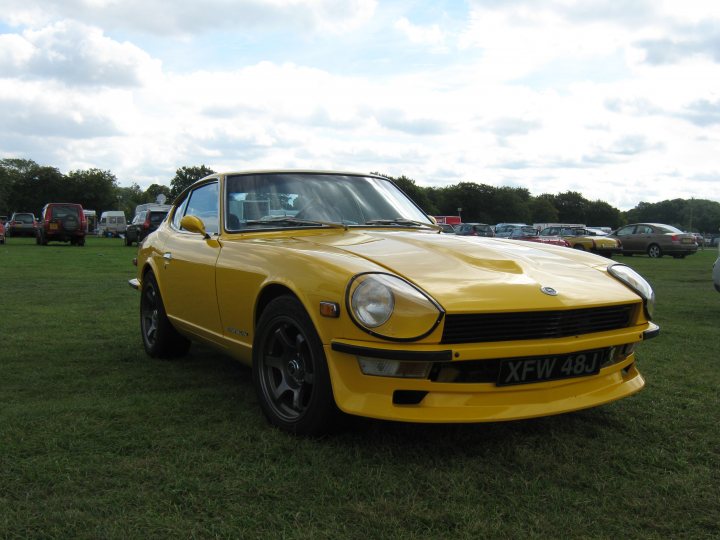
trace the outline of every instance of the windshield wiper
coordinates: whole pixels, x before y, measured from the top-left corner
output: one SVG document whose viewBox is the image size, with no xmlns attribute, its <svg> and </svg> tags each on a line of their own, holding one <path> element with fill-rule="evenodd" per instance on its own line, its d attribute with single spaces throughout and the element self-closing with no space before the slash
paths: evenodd
<svg viewBox="0 0 720 540">
<path fill-rule="evenodd" d="M 397 218 L 393 219 L 382 219 L 370 220 L 365 222 L 366 225 L 388 225 L 411 226 L 427 227 L 441 232 L 442 228 L 438 225 L 430 223 L 423 222 L 402 218 Z"/>
<path fill-rule="evenodd" d="M 301 219 L 290 216 L 280 216 L 266 219 L 250 220 L 243 222 L 246 225 L 263 225 L 267 224 L 288 225 L 324 225 L 333 228 L 342 228 L 346 230 L 348 229 L 347 225 L 335 222 Z"/>
</svg>

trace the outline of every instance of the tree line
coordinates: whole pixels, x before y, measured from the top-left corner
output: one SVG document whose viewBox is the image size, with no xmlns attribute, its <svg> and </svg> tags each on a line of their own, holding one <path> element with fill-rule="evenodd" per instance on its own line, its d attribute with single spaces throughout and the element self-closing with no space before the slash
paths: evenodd
<svg viewBox="0 0 720 540">
<path fill-rule="evenodd" d="M 118 180 L 112 172 L 95 168 L 76 170 L 63 174 L 55 167 L 42 166 L 31 160 L 21 159 L 1 159 L 0 164 L 0 214 L 9 216 L 14 212 L 31 212 L 39 217 L 43 205 L 49 202 L 69 202 L 80 203 L 86 210 L 95 210 L 99 218 L 103 211 L 114 210 L 123 210 L 128 217 L 132 218 L 136 205 L 155 202 L 162 193 L 169 203 L 188 186 L 197 180 L 215 171 L 205 166 L 182 167 L 176 170 L 176 176 L 169 180 L 169 185 L 154 183 L 144 190 L 135 182 L 126 187 L 118 185 Z"/>
<path fill-rule="evenodd" d="M 422 187 L 406 176 L 394 177 L 383 175 L 389 177 L 424 210 L 431 215 L 461 215 L 462 221 L 493 224 L 504 222 L 543 223 L 582 223 L 592 226 L 605 226 L 613 228 L 632 222 L 657 222 L 671 224 L 684 230 L 716 234 L 720 226 L 720 203 L 703 199 L 676 199 L 653 203 L 641 202 L 633 209 L 623 212 L 601 200 L 590 201 L 574 190 L 556 194 L 532 195 L 526 188 L 498 187 L 476 182 L 464 182 L 442 187 Z M 112 172 L 95 168 L 76 170 L 63 174 L 55 167 L 43 166 L 27 159 L 1 159 L 0 164 L 0 215 L 10 215 L 16 211 L 33 212 L 37 217 L 46 202 L 78 202 L 86 209 L 95 210 L 98 216 L 105 210 L 124 210 L 127 217 L 133 217 L 136 205 L 156 201 L 161 193 L 170 202 L 194 181 L 215 172 L 204 165 L 179 167 L 167 184 L 154 183 L 144 190 L 136 183 L 123 187 Z"/>
<path fill-rule="evenodd" d="M 422 208 L 431 215 L 461 215 L 463 222 L 477 222 L 491 224 L 508 222 L 535 223 L 581 223 L 590 226 L 605 226 L 615 229 L 625 224 L 640 222 L 665 223 L 687 231 L 715 234 L 720 230 L 720 202 L 702 199 L 675 199 L 655 203 L 641 202 L 631 210 L 621 211 L 603 200 L 588 200 L 580 193 L 571 191 L 555 194 L 542 194 L 534 196 L 525 188 L 499 187 L 471 182 L 464 182 L 442 187 L 420 187 L 411 179 L 403 176 L 390 178 Z"/>
</svg>

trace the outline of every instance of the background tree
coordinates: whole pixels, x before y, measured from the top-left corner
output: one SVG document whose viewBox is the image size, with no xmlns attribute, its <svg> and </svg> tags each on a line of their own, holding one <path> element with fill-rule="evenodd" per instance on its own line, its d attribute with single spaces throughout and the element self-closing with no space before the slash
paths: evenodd
<svg viewBox="0 0 720 540">
<path fill-rule="evenodd" d="M 11 182 L 6 190 L 8 212 L 22 211 L 31 212 L 38 216 L 43 206 L 51 200 L 58 200 L 57 197 L 64 194 L 66 189 L 64 177 L 59 170 L 53 167 L 41 166 L 30 160 L 9 159 L 2 162 L 3 174 Z"/>
<path fill-rule="evenodd" d="M 117 210 L 117 192 L 118 188 L 116 176 L 109 171 L 94 168 L 90 169 L 70 171 L 65 178 L 65 197 L 57 202 L 76 202 L 81 204 L 84 209 L 95 210 L 99 216 L 103 210 Z"/>
<path fill-rule="evenodd" d="M 130 220 L 135 216 L 135 207 L 148 201 L 145 200 L 145 194 L 137 183 L 133 183 L 128 187 L 120 187 L 116 189 L 115 194 L 117 202 L 116 209 L 124 211 L 127 219 Z"/>
<path fill-rule="evenodd" d="M 553 195 L 543 194 L 539 196 L 532 198 L 529 203 L 529 207 L 531 215 L 531 223 L 555 223 L 559 222 L 559 217 L 558 212 L 553 203 Z"/>
<path fill-rule="evenodd" d="M 165 196 L 165 204 L 170 204 L 172 201 L 170 194 L 170 187 L 154 183 L 148 187 L 145 191 L 144 196 L 144 202 L 149 203 L 153 203 L 158 202 L 158 198 L 161 194 Z"/>
<path fill-rule="evenodd" d="M 204 165 L 187 167 L 183 166 L 176 170 L 175 177 L 171 180 L 170 193 L 170 198 L 173 199 L 179 195 L 184 189 L 191 185 L 196 181 L 204 177 L 216 172 Z"/>
<path fill-rule="evenodd" d="M 463 222 L 471 222 L 494 223 L 493 193 L 494 187 L 470 182 L 462 182 L 458 184 L 438 189 L 434 192 L 439 196 L 439 210 L 441 215 L 458 215 L 458 208 L 462 208 L 461 214 Z"/>
<path fill-rule="evenodd" d="M 485 223 L 511 223 L 515 222 L 524 223 L 532 223 L 532 218 L 529 203 L 531 197 L 529 192 L 526 188 L 504 187 L 496 188 L 491 200 L 492 214 L 492 219 Z"/>
<path fill-rule="evenodd" d="M 615 229 L 623 224 L 622 215 L 620 211 L 604 201 L 596 200 L 587 204 L 584 223 L 589 226 L 607 226 Z"/>
<path fill-rule="evenodd" d="M 553 203 L 558 212 L 558 221 L 561 223 L 577 223 L 581 224 L 586 223 L 586 213 L 589 202 L 580 193 L 572 191 L 568 191 L 560 194 L 553 197 Z"/>
<path fill-rule="evenodd" d="M 624 216 L 627 223 L 644 222 L 666 223 L 684 230 L 714 234 L 719 231 L 720 223 L 720 203 L 703 199 L 693 199 L 689 200 L 679 199 L 673 199 L 655 203 L 641 202 L 634 208 L 626 212 Z"/>
<path fill-rule="evenodd" d="M 415 181 L 403 175 L 397 178 L 394 178 L 388 175 L 381 175 L 390 179 L 425 212 L 431 215 L 437 215 L 438 210 L 434 203 L 429 197 L 427 189 L 417 185 Z"/>
</svg>

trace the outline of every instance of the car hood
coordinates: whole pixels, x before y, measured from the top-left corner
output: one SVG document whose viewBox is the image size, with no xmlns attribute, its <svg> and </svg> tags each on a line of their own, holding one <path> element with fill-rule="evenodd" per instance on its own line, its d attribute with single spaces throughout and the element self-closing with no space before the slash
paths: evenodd
<svg viewBox="0 0 720 540">
<path fill-rule="evenodd" d="M 344 233 L 301 238 L 307 242 L 311 242 L 361 257 L 414 283 L 428 293 L 448 311 L 457 312 L 540 310 L 613 304 L 640 301 L 639 297 L 605 271 L 612 262 L 607 259 L 568 248 L 513 240 L 479 237 L 470 237 L 413 232 L 399 232 L 383 230 Z M 543 288 L 555 289 L 556 296 L 543 292 Z"/>
</svg>

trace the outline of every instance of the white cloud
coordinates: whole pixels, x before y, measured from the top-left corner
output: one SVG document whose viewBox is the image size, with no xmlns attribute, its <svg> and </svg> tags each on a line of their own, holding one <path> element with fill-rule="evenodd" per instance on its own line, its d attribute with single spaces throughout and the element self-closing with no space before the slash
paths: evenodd
<svg viewBox="0 0 720 540">
<path fill-rule="evenodd" d="M 52 79 L 64 81 L 68 85 L 133 86 L 141 84 L 160 70 L 160 63 L 139 48 L 129 43 L 120 43 L 105 36 L 101 30 L 71 21 L 62 21 L 37 30 L 25 30 L 22 35 L 14 34 L 0 35 L 0 70 L 6 78 L 13 77 L 20 79 Z"/>
<path fill-rule="evenodd" d="M 433 24 L 428 26 L 420 26 L 412 24 L 406 17 L 402 17 L 395 22 L 394 27 L 404 35 L 411 43 L 427 45 L 434 49 L 444 49 L 445 36 L 443 32 L 437 24 Z"/>
<path fill-rule="evenodd" d="M 59 19 L 71 18 L 90 25 L 117 30 L 129 30 L 161 35 L 193 35 L 218 29 L 235 28 L 242 31 L 258 27 L 284 27 L 289 29 L 342 33 L 365 23 L 372 17 L 376 7 L 376 0 L 208 0 L 201 2 L 177 2 L 173 0 L 64 0 L 60 2 L 53 0 L 3 0 L 4 7 L 0 12 L 0 19 L 12 25 L 41 27 Z"/>
<path fill-rule="evenodd" d="M 405 11 L 404 3 L 347 2 L 286 0 L 227 2 L 222 0 L 171 7 L 168 1 L 69 0 L 65 2 L 3 0 L 12 7 L 0 17 L 20 26 L 16 33 L 0 34 L 0 156 L 39 159 L 65 170 L 92 166 L 112 170 L 124 184 L 168 182 L 177 167 L 203 163 L 217 170 L 284 167 L 335 168 L 409 176 L 424 186 L 468 181 L 527 187 L 533 194 L 578 190 L 591 199 L 602 199 L 621 208 L 683 195 L 708 198 L 709 179 L 718 178 L 716 152 L 720 137 L 720 62 L 707 54 L 668 55 L 663 63 L 648 61 L 654 43 L 679 43 L 702 25 L 704 42 L 710 43 L 718 18 L 691 1 L 691 15 L 679 17 L 673 3 L 630 2 L 624 10 L 609 9 L 606 2 L 477 2 L 465 17 Z M 149 45 L 136 41 L 141 33 L 185 35 L 184 51 L 199 43 L 191 37 L 214 28 L 236 28 L 239 38 L 225 31 L 216 42 L 212 31 L 203 35 L 202 45 L 222 59 L 209 66 L 190 58 L 182 69 L 164 67 L 162 51 L 176 42 L 169 38 Z M 285 32 L 302 37 L 291 42 L 303 51 L 273 49 L 275 37 Z M 381 57 L 385 70 L 371 71 L 375 57 Z M 313 48 L 320 42 L 333 48 L 330 53 Z M 364 58 L 359 53 L 367 49 L 376 56 Z M 341 60 L 323 64 L 329 54 Z"/>
</svg>

